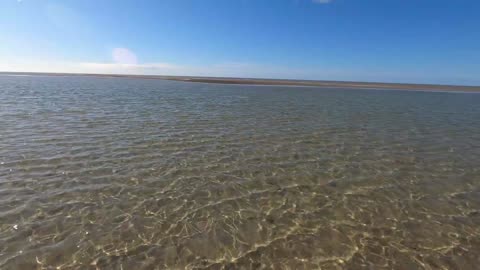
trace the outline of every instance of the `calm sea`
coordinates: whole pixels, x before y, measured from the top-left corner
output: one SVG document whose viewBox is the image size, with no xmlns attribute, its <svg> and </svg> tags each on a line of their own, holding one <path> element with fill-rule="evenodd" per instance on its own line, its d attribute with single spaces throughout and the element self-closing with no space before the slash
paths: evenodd
<svg viewBox="0 0 480 270">
<path fill-rule="evenodd" d="M 480 94 L 265 86 L 218 85 L 143 79 L 84 77 L 0 76 L 0 269 L 384 269 L 478 269 L 480 260 Z"/>
</svg>

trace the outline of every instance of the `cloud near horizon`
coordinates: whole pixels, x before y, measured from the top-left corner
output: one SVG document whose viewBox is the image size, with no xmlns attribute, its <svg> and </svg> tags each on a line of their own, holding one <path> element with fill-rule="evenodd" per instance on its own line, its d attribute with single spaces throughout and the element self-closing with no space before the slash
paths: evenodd
<svg viewBox="0 0 480 270">
<path fill-rule="evenodd" d="M 127 57 L 119 59 L 129 61 L 104 62 L 85 62 L 27 61 L 16 60 L 4 63 L 0 63 L 0 71 L 25 72 L 42 72 L 65 73 L 117 74 L 148 75 L 198 76 L 219 77 L 237 77 L 260 78 L 291 79 L 340 79 L 345 77 L 345 70 L 341 70 L 330 68 L 319 68 L 309 69 L 251 63 L 233 62 L 228 62 L 206 65 L 186 65 L 170 63 L 134 63 L 132 58 Z"/>
<path fill-rule="evenodd" d="M 140 63 L 135 53 L 128 48 L 118 47 L 111 51 L 112 62 L 71 62 L 44 60 L 14 59 L 8 59 L 4 62 L 0 62 L 0 71 L 25 72 L 79 73 L 101 74 L 142 75 L 200 76 L 215 77 L 233 77 L 256 78 L 290 79 L 333 80 L 368 81 L 410 82 L 415 81 L 429 83 L 448 83 L 449 71 L 445 71 L 445 81 L 433 78 L 423 78 L 421 72 L 412 70 L 408 75 L 397 71 L 348 69 L 339 67 L 320 67 L 298 68 L 265 64 L 238 62 L 225 62 L 213 64 L 193 65 L 162 62 L 156 63 Z M 455 78 L 466 82 L 475 82 L 476 75 L 466 73 L 463 78 Z"/>
</svg>

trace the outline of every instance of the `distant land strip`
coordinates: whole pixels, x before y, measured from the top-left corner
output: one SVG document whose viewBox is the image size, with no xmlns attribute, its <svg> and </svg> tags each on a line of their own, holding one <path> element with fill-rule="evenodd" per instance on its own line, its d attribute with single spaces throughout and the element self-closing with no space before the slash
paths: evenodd
<svg viewBox="0 0 480 270">
<path fill-rule="evenodd" d="M 380 89 L 403 90 L 443 91 L 462 92 L 480 92 L 480 86 L 446 85 L 424 84 L 396 83 L 370 82 L 337 81 L 319 80 L 301 80 L 279 79 L 238 78 L 220 77 L 181 76 L 147 75 L 102 74 L 74 73 L 52 73 L 30 72 L 0 72 L 0 75 L 53 76 L 84 76 L 107 77 L 135 78 L 148 79 L 156 79 L 189 82 L 206 83 L 225 84 L 256 85 L 289 86 L 331 87 L 338 88 L 365 89 Z"/>
</svg>

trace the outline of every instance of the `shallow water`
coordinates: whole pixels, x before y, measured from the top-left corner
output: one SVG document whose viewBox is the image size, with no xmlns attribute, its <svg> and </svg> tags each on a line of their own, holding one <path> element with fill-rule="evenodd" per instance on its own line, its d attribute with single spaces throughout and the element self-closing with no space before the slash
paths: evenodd
<svg viewBox="0 0 480 270">
<path fill-rule="evenodd" d="M 135 79 L 83 77 L 0 77 L 0 269 L 407 269 L 478 269 L 480 248 L 480 94 L 218 85 Z"/>
</svg>

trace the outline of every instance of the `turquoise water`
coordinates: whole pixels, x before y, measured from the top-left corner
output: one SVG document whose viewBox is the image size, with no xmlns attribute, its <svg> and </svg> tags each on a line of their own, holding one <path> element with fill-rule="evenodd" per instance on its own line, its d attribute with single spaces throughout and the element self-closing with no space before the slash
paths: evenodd
<svg viewBox="0 0 480 270">
<path fill-rule="evenodd" d="M 480 249 L 480 94 L 311 88 L 302 87 L 219 85 L 140 79 L 84 77 L 24 77 L 0 76 L 0 269 L 443 269 L 478 269 Z"/>
</svg>

